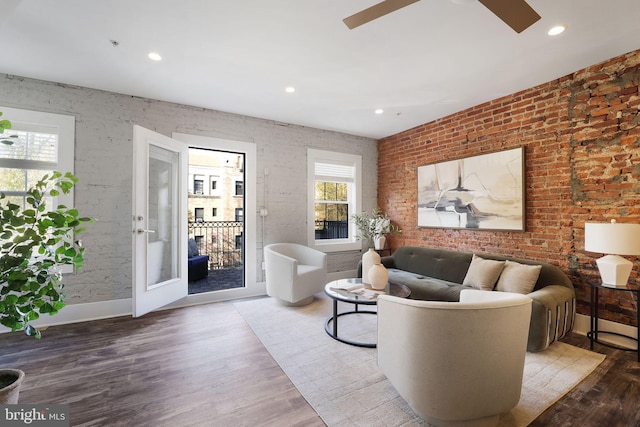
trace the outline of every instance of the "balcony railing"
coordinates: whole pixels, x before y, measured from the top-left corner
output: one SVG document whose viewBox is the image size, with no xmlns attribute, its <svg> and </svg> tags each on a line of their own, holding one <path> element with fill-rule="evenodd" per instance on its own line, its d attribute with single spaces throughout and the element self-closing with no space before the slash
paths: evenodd
<svg viewBox="0 0 640 427">
<path fill-rule="evenodd" d="M 209 255 L 209 270 L 213 270 L 234 267 L 238 267 L 243 265 L 244 254 L 243 247 L 244 238 L 243 233 L 243 222 L 229 221 L 197 221 L 188 223 L 188 232 L 189 238 L 193 238 L 197 243 L 200 255 Z"/>
<path fill-rule="evenodd" d="M 348 221 L 337 221 L 319 220 L 315 220 L 315 239 L 319 240 L 322 239 L 341 239 L 350 237 L 348 236 L 349 226 Z"/>
</svg>

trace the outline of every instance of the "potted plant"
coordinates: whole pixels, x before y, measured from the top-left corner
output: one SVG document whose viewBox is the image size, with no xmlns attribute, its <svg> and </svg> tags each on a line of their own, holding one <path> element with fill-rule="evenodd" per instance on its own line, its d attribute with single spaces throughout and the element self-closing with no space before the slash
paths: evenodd
<svg viewBox="0 0 640 427">
<path fill-rule="evenodd" d="M 82 267 L 84 250 L 79 240 L 75 240 L 75 234 L 84 230 L 83 224 L 92 219 L 80 217 L 76 209 L 60 205 L 56 208 L 47 207 L 47 203 L 51 204 L 51 198 L 62 194 L 68 194 L 77 181 L 76 177 L 70 173 L 53 172 L 45 175 L 26 192 L 24 207 L 16 203 L 16 200 L 0 192 L 0 324 L 14 331 L 23 330 L 28 337 L 40 338 L 41 332 L 30 323 L 44 314 L 54 315 L 65 306 L 61 267 L 68 265 L 78 268 Z M 4 389 L 18 389 L 15 383 L 22 380 L 23 374 L 16 370 L 1 370 L 0 375 L 0 404 L 7 398 L 2 396 Z M 3 129 L 10 129 L 10 123 L 3 119 L 0 123 Z M 7 140 L 5 135 L 0 135 L 2 142 Z M 14 398 L 17 403 L 17 391 Z"/>
<path fill-rule="evenodd" d="M 402 232 L 396 225 L 391 224 L 390 220 L 386 214 L 377 207 L 372 210 L 371 216 L 365 210 L 360 214 L 354 214 L 350 217 L 357 229 L 358 233 L 356 238 L 367 241 L 369 250 L 362 255 L 362 280 L 364 284 L 373 284 L 369 273 L 373 266 L 381 263 L 380 255 L 373 248 L 380 249 L 384 248 L 384 243 L 380 243 L 381 239 L 386 237 L 387 234 L 399 234 Z M 386 285 L 386 279 L 375 282 L 376 288 L 381 285 Z"/>
<path fill-rule="evenodd" d="M 384 249 L 384 240 L 387 234 L 398 234 L 402 233 L 398 226 L 391 224 L 389 217 L 379 208 L 377 207 L 372 210 L 371 217 L 365 210 L 360 214 L 353 214 L 351 218 L 355 225 L 358 231 L 357 238 L 367 241 L 369 248 Z"/>
</svg>

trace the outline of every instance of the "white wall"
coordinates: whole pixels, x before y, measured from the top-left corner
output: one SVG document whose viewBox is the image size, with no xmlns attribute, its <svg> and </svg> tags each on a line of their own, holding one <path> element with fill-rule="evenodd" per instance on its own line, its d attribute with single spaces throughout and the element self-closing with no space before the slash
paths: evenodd
<svg viewBox="0 0 640 427">
<path fill-rule="evenodd" d="M 97 219 L 81 237 L 86 248 L 85 269 L 65 279 L 68 305 L 131 298 L 132 275 L 131 254 L 132 204 L 132 127 L 137 124 L 168 136 L 175 132 L 254 142 L 258 149 L 257 207 L 264 207 L 264 169 L 268 169 L 266 192 L 268 214 L 262 231 L 262 219 L 257 214 L 258 242 L 248 242 L 257 246 L 257 266 L 261 265 L 263 243 L 284 242 L 306 243 L 306 149 L 310 147 L 363 155 L 363 208 L 369 209 L 376 205 L 377 173 L 377 146 L 375 140 L 215 111 L 84 88 L 0 74 L 0 103 L 10 107 L 72 115 L 76 116 L 76 149 L 75 172 L 79 179 L 74 203 L 83 216 L 91 216 Z M 356 252 L 330 254 L 328 271 L 335 272 L 355 269 L 360 253 Z M 258 270 L 257 281 L 262 281 L 262 272 Z"/>
</svg>

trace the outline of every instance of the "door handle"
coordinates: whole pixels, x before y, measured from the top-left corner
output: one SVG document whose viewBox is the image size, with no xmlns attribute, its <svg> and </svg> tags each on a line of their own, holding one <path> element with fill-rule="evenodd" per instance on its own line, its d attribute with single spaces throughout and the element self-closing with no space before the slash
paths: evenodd
<svg viewBox="0 0 640 427">
<path fill-rule="evenodd" d="M 135 231 L 139 234 L 146 233 L 154 233 L 157 231 L 153 230 L 143 229 L 140 228 Z"/>
</svg>

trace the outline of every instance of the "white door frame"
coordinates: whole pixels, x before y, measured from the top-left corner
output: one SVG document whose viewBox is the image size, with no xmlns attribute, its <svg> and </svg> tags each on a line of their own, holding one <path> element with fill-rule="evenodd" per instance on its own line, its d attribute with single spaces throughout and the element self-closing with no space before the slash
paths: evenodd
<svg viewBox="0 0 640 427">
<path fill-rule="evenodd" d="M 245 204 L 244 208 L 245 258 L 244 272 L 245 276 L 245 287 L 198 294 L 189 295 L 184 299 L 169 306 L 174 307 L 235 299 L 266 294 L 264 282 L 257 283 L 257 236 L 256 232 L 257 216 L 256 188 L 257 184 L 257 149 L 255 143 L 179 133 L 173 132 L 172 137 L 177 140 L 186 143 L 189 147 L 209 149 L 241 153 L 245 154 Z"/>
</svg>

